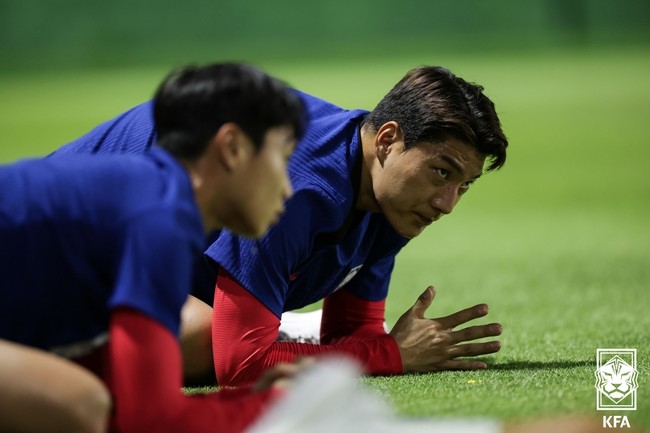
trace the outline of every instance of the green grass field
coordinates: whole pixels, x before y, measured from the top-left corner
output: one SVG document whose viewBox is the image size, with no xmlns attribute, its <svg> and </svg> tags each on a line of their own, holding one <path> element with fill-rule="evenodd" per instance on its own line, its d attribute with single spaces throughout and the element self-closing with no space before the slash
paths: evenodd
<svg viewBox="0 0 650 433">
<path fill-rule="evenodd" d="M 650 427 L 650 169 L 650 48 L 472 56 L 434 56 L 350 62 L 343 64 L 265 64 L 259 65 L 296 86 L 350 108 L 370 108 L 411 67 L 423 64 L 443 64 L 471 81 L 479 81 L 496 104 L 512 146 L 505 169 L 481 179 L 454 212 L 411 243 L 400 256 L 393 276 L 386 319 L 393 324 L 429 283 L 439 290 L 429 315 L 437 317 L 483 301 L 490 305 L 490 314 L 482 323 L 497 321 L 503 323 L 502 352 L 488 358 L 492 369 L 479 372 L 455 372 L 364 379 L 364 383 L 392 400 L 400 413 L 411 416 L 485 416 L 514 419 L 573 413 L 601 419 L 604 413 L 595 411 L 594 369 L 597 348 L 637 348 L 638 410 L 608 414 L 627 415 L 633 427 Z M 0 76 L 0 163 L 25 156 L 42 155 L 89 130 L 92 126 L 149 97 L 167 70 L 161 68 L 148 70 L 124 70 L 12 76 Z"/>
</svg>

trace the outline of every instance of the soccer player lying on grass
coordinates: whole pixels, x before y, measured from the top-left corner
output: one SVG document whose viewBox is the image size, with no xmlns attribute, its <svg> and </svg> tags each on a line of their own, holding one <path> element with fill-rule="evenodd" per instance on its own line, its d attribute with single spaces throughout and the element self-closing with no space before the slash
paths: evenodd
<svg viewBox="0 0 650 433">
<path fill-rule="evenodd" d="M 284 371 L 281 367 L 259 384 L 259 393 L 247 388 L 191 397 L 182 395 L 182 361 L 178 341 L 181 308 L 187 299 L 195 257 L 201 257 L 206 232 L 225 226 L 244 236 L 259 237 L 277 220 L 292 189 L 287 173 L 287 162 L 304 128 L 304 105 L 298 96 L 277 80 L 252 67 L 234 64 L 221 64 L 202 67 L 188 67 L 171 74 L 159 87 L 152 105 L 157 131 L 157 146 L 144 155 L 87 156 L 73 155 L 19 162 L 0 168 L 0 261 L 3 265 L 0 287 L 0 431 L 28 431 L 103 432 L 109 416 L 111 432 L 240 432 L 251 423 L 277 392 L 270 382 Z M 108 391 L 94 376 L 76 364 L 81 364 L 105 381 Z"/>
<path fill-rule="evenodd" d="M 239 385 L 253 382 L 266 367 L 301 356 L 333 352 L 349 353 L 362 361 L 369 374 L 393 374 L 451 369 L 477 369 L 487 367 L 482 361 L 456 358 L 479 356 L 500 350 L 498 341 L 462 344 L 470 340 L 499 335 L 502 327 L 498 323 L 454 329 L 488 313 L 488 305 L 480 304 L 436 320 L 425 319 L 425 313 L 435 297 L 434 289 L 428 287 L 388 334 L 384 330 L 385 301 L 395 257 L 405 244 L 439 218 L 450 213 L 475 180 L 485 172 L 499 168 L 505 163 L 507 143 L 494 106 L 481 87 L 467 82 L 441 67 L 420 67 L 409 72 L 370 113 L 364 110 L 346 110 L 312 96 L 299 92 L 309 111 L 308 129 L 288 167 L 295 191 L 283 219 L 259 240 L 248 240 L 224 229 L 205 253 L 217 273 L 215 294 L 194 292 L 202 300 L 213 303 L 212 322 L 209 307 L 191 299 L 183 310 L 188 319 L 187 341 L 212 329 L 213 360 L 219 385 Z M 154 133 L 148 102 L 101 125 L 81 138 L 61 148 L 58 152 L 143 152 L 152 145 Z M 283 312 L 299 308 L 324 298 L 320 345 L 276 341 Z M 183 356 L 199 369 L 210 361 L 208 342 Z"/>
</svg>

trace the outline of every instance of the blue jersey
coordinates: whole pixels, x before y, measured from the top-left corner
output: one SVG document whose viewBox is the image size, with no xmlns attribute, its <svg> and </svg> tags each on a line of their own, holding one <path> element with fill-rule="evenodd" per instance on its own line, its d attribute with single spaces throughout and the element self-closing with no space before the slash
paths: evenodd
<svg viewBox="0 0 650 433">
<path fill-rule="evenodd" d="M 306 134 L 296 148 L 289 165 L 289 173 L 295 194 L 287 202 L 285 215 L 259 240 L 244 239 L 224 230 L 205 252 L 207 257 L 225 269 L 271 311 L 279 317 L 285 311 L 299 308 L 317 301 L 343 287 L 362 299 L 371 300 L 385 300 L 395 255 L 408 242 L 394 230 L 383 215 L 357 211 L 355 205 L 360 182 L 361 160 L 360 125 L 367 111 L 343 109 L 315 97 L 301 93 L 309 113 L 309 123 Z M 152 145 L 154 132 L 150 106 L 147 102 L 100 126 L 85 136 L 61 148 L 64 152 L 141 152 Z"/>
<path fill-rule="evenodd" d="M 295 194 L 287 201 L 285 213 L 278 223 L 260 240 L 244 239 L 225 230 L 205 254 L 224 268 L 271 311 L 280 317 L 282 312 L 302 307 L 322 299 L 342 287 L 365 300 L 385 300 L 395 256 L 407 240 L 395 232 L 382 214 L 357 211 L 355 207 L 361 172 L 361 156 L 360 124 L 367 112 L 362 110 L 345 110 L 319 99 L 305 95 L 310 122 L 305 136 L 298 146 L 290 161 L 289 171 Z"/>
<path fill-rule="evenodd" d="M 148 150 L 154 145 L 156 137 L 153 119 L 152 101 L 149 101 L 139 105 L 106 122 L 101 124 L 85 135 L 63 146 L 56 151 L 55 155 L 70 154 L 141 154 Z"/>
<path fill-rule="evenodd" d="M 144 153 L 154 147 L 156 140 L 156 135 L 153 118 L 153 107 L 152 100 L 139 105 L 96 127 L 88 133 L 56 150 L 51 156 L 57 158 L 62 155 L 75 154 L 95 154 L 99 155 L 120 154 L 136 155 Z M 207 303 L 211 305 L 214 292 L 216 276 L 214 268 L 207 266 L 202 251 L 206 248 L 215 240 L 219 233 L 214 231 L 203 242 L 203 247 L 194 260 L 195 265 L 191 287 L 192 294 Z"/>
<path fill-rule="evenodd" d="M 177 161 L 164 150 L 157 148 L 143 156 L 116 156 L 92 157 L 81 155 L 23 161 L 0 168 L 0 338 L 56 352 L 64 356 L 79 356 L 106 341 L 110 311 L 117 307 L 133 308 L 157 321 L 173 333 L 178 334 L 181 308 L 186 298 L 196 250 L 201 248 L 204 237 L 201 220 L 187 173 Z"/>
</svg>

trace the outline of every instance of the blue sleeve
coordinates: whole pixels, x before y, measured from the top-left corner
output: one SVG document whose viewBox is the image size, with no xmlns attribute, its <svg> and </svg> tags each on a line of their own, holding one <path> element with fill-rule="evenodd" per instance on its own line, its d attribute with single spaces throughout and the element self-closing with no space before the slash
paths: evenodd
<svg viewBox="0 0 650 433">
<path fill-rule="evenodd" d="M 358 297 L 370 301 L 379 301 L 387 298 L 390 280 L 395 262 L 395 257 L 409 240 L 399 235 L 385 219 L 382 215 L 374 215 L 373 217 L 379 226 L 379 236 L 375 238 L 375 243 L 372 251 L 361 269 L 344 288 L 346 290 Z"/>
<path fill-rule="evenodd" d="M 53 155 L 76 153 L 111 154 L 141 154 L 151 148 L 155 141 L 155 132 L 152 109 L 154 104 L 150 101 L 135 107 L 100 125 L 81 137 L 63 146 L 53 153 Z"/>
<path fill-rule="evenodd" d="M 371 264 L 366 263 L 363 267 L 345 287 L 345 289 L 359 298 L 370 301 L 378 301 L 386 299 L 391 275 L 394 265 L 395 259 L 395 255 L 390 255 L 377 260 Z"/>
<path fill-rule="evenodd" d="M 186 219 L 179 215 L 175 215 L 166 209 L 155 209 L 140 215 L 129 223 L 125 236 L 115 289 L 109 303 L 109 308 L 124 307 L 133 308 L 157 321 L 177 336 L 180 324 L 180 312 L 190 290 L 192 270 L 197 251 L 201 244 L 194 244 L 192 235 L 197 229 L 184 226 Z"/>
</svg>

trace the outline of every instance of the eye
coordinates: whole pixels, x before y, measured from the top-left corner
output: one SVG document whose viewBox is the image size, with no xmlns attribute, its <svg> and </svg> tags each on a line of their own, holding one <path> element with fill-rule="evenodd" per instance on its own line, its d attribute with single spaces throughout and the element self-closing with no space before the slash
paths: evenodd
<svg viewBox="0 0 650 433">
<path fill-rule="evenodd" d="M 460 189 L 464 192 L 466 192 L 475 181 L 476 180 L 472 180 L 465 182 L 461 184 Z"/>
<path fill-rule="evenodd" d="M 433 168 L 434 172 L 440 176 L 445 179 L 447 179 L 449 175 L 449 171 L 443 168 Z"/>
</svg>

